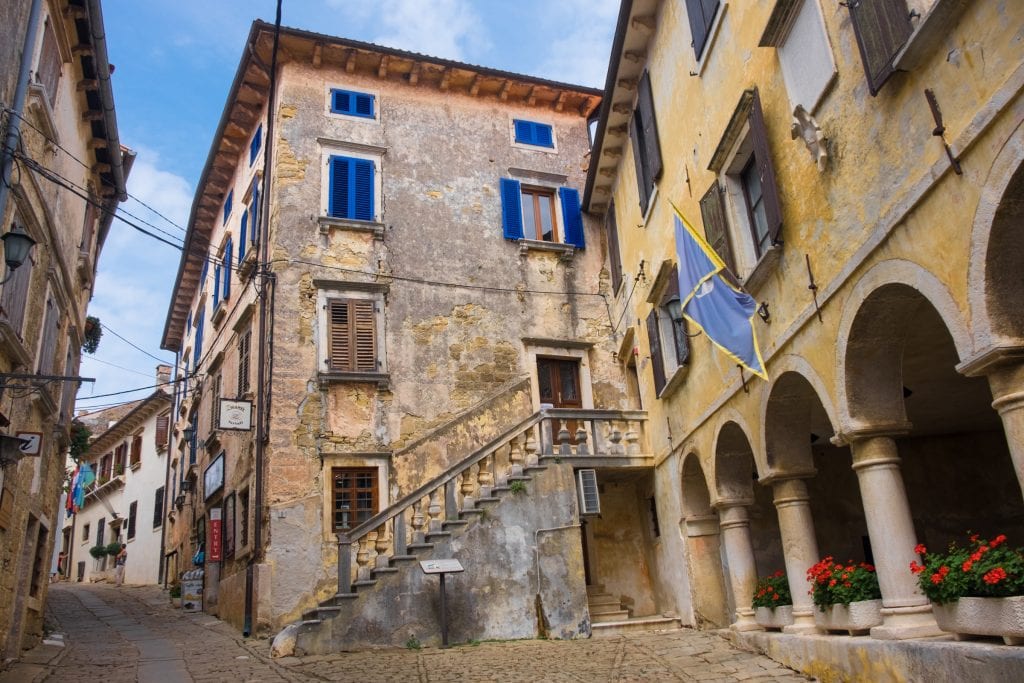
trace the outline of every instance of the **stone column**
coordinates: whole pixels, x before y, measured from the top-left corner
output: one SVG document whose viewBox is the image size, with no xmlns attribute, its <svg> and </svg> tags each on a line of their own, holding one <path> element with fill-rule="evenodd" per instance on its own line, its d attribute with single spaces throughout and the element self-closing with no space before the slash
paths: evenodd
<svg viewBox="0 0 1024 683">
<path fill-rule="evenodd" d="M 794 623 L 782 630 L 787 633 L 809 634 L 817 632 L 814 617 L 815 606 L 809 593 L 810 585 L 806 578 L 807 570 L 820 559 L 818 551 L 806 484 L 803 478 L 773 479 L 774 503 L 777 510 L 783 547 L 788 583 L 792 594 Z"/>
<path fill-rule="evenodd" d="M 903 639 L 940 635 L 928 600 L 918 589 L 916 576 L 909 571 L 910 562 L 919 559 L 913 551 L 917 541 L 900 467 L 896 443 L 892 434 L 868 433 L 861 432 L 848 439 L 853 453 L 853 468 L 857 474 L 864 512 L 883 600 L 883 624 L 872 629 L 871 636 L 882 639 Z"/>
<path fill-rule="evenodd" d="M 752 544 L 747 506 L 750 501 L 720 501 L 717 506 L 719 513 L 721 531 L 729 568 L 729 575 L 736 608 L 736 620 L 730 627 L 735 631 L 761 630 L 754 618 L 752 599 L 757 581 L 757 573 Z"/>
<path fill-rule="evenodd" d="M 988 378 L 994 400 L 992 406 L 999 414 L 1003 424 L 1005 436 L 1018 482 L 1024 495 L 1024 365 L 994 367 L 989 371 Z"/>
<path fill-rule="evenodd" d="M 718 516 L 714 513 L 706 515 L 695 515 L 686 517 L 684 521 L 689 561 L 691 592 L 693 601 L 694 627 L 699 629 L 706 628 L 710 625 L 716 628 L 724 628 L 729 625 L 728 602 L 723 581 L 721 561 L 721 532 Z"/>
</svg>

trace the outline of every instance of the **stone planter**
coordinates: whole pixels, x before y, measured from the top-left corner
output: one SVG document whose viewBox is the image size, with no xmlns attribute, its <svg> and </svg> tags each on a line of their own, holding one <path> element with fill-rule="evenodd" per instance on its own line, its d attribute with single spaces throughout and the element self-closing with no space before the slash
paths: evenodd
<svg viewBox="0 0 1024 683">
<path fill-rule="evenodd" d="M 881 613 L 882 601 L 878 599 L 851 603 L 847 605 L 838 604 L 825 607 L 823 612 L 821 608 L 816 608 L 814 612 L 815 622 L 820 629 L 828 631 L 844 631 L 852 635 L 866 635 L 872 627 L 882 624 L 882 618 Z"/>
<path fill-rule="evenodd" d="M 791 605 L 784 605 L 773 608 L 767 607 L 759 607 L 755 608 L 755 619 L 756 623 L 766 629 L 773 629 L 780 630 L 784 627 L 794 623 Z"/>
<path fill-rule="evenodd" d="M 1024 645 L 1024 595 L 1004 598 L 963 597 L 954 602 L 943 605 L 933 604 L 933 612 L 940 629 L 955 634 L 958 640 L 968 636 L 988 636 L 1001 637 L 1007 645 Z"/>
</svg>

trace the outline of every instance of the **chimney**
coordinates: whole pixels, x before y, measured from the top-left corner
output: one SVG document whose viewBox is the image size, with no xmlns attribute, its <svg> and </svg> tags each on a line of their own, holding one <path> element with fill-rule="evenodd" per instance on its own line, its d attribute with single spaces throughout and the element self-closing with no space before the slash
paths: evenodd
<svg viewBox="0 0 1024 683">
<path fill-rule="evenodd" d="M 168 365 L 160 364 L 156 366 L 156 383 L 159 385 L 169 383 L 171 379 L 171 372 L 172 368 Z M 163 388 L 162 386 L 157 388 Z"/>
</svg>

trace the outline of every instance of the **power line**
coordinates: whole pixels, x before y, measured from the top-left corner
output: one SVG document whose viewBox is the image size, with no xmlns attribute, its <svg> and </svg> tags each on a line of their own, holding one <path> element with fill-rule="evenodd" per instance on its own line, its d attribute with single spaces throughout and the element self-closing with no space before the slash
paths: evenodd
<svg viewBox="0 0 1024 683">
<path fill-rule="evenodd" d="M 102 364 L 122 370 L 143 376 L 150 377 L 151 373 L 145 373 L 100 359 L 94 357 L 90 357 L 85 360 Z"/>
<path fill-rule="evenodd" d="M 151 385 L 102 394 L 98 394 L 86 397 L 83 397 L 79 400 L 90 400 L 98 398 L 107 398 L 107 397 L 123 395 L 135 392 L 162 387 L 174 384 L 177 380 L 170 380 L 170 381 L 158 383 Z M 193 375 L 187 377 L 183 377 L 182 380 L 190 379 L 195 376 Z"/>
<path fill-rule="evenodd" d="M 108 331 L 113 335 L 137 350 L 165 365 L 173 365 L 173 362 L 162 359 L 150 353 L 124 337 L 108 326 L 108 325 L 101 323 L 101 330 Z"/>
</svg>

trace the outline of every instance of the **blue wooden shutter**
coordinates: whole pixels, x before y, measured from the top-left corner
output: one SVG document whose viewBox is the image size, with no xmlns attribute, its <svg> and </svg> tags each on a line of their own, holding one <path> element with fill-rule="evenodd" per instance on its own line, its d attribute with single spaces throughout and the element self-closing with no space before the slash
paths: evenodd
<svg viewBox="0 0 1024 683">
<path fill-rule="evenodd" d="M 553 147 L 552 127 L 548 125 L 536 123 L 538 124 L 534 124 L 534 144 L 545 147 Z"/>
<path fill-rule="evenodd" d="M 223 212 L 223 222 L 226 223 L 231 213 L 233 197 L 233 191 L 228 193 L 228 194 L 226 199 L 224 203 Z"/>
<path fill-rule="evenodd" d="M 215 310 L 219 302 L 221 287 L 221 276 L 222 268 L 221 264 L 217 264 L 214 269 L 215 271 L 213 293 L 213 305 Z"/>
<path fill-rule="evenodd" d="M 522 216 L 520 182 L 512 179 L 500 178 L 500 192 L 502 205 L 503 234 L 506 239 L 518 240 L 523 238 L 523 220 Z"/>
<path fill-rule="evenodd" d="M 205 313 L 205 309 L 198 311 L 198 319 L 196 328 L 195 345 L 193 352 L 193 371 L 197 370 L 199 366 L 199 362 L 202 355 L 202 348 L 203 336 Z"/>
<path fill-rule="evenodd" d="M 204 254 L 204 258 L 201 272 L 200 281 L 200 292 L 204 291 L 208 274 L 209 264 L 208 258 Z"/>
<path fill-rule="evenodd" d="M 253 186 L 252 199 L 250 211 L 252 218 L 252 225 L 250 235 L 250 240 L 253 245 L 257 244 L 259 240 L 259 231 L 260 201 L 260 187 L 257 181 Z"/>
<path fill-rule="evenodd" d="M 352 109 L 351 104 L 351 100 L 352 94 L 346 91 L 340 90 L 334 90 L 332 93 L 332 111 L 339 113 L 350 113 Z"/>
<path fill-rule="evenodd" d="M 224 300 L 229 299 L 230 295 L 233 255 L 233 241 L 229 238 L 226 243 L 224 253 L 223 297 Z"/>
<path fill-rule="evenodd" d="M 585 248 L 585 243 L 580 202 L 578 191 L 572 188 L 562 187 L 559 191 L 562 206 L 565 235 L 565 243 L 573 245 L 578 248 Z"/>
<path fill-rule="evenodd" d="M 355 95 L 354 109 L 353 113 L 357 115 L 370 118 L 374 118 L 374 110 L 373 106 L 374 102 L 374 96 L 372 95 L 359 93 Z"/>
<path fill-rule="evenodd" d="M 514 120 L 515 138 L 516 142 L 527 144 L 534 144 L 533 135 L 533 126 L 530 122 L 522 120 Z"/>
<path fill-rule="evenodd" d="M 374 164 L 371 160 L 357 159 L 352 159 L 352 190 L 350 194 L 352 198 L 352 205 L 349 217 L 359 220 L 365 220 L 369 221 L 374 219 Z"/>
<path fill-rule="evenodd" d="M 240 227 L 240 241 L 238 251 L 238 260 L 240 264 L 243 260 L 245 255 L 248 217 L 248 210 L 242 212 Z"/>
<path fill-rule="evenodd" d="M 255 161 L 261 148 L 262 138 L 262 124 L 259 125 L 254 135 L 250 145 L 250 165 L 252 165 Z"/>
<path fill-rule="evenodd" d="M 349 184 L 349 179 L 351 175 L 350 159 L 338 156 L 331 156 L 330 162 L 329 204 L 328 212 L 331 217 L 349 217 L 348 210 L 350 197 Z"/>
</svg>

